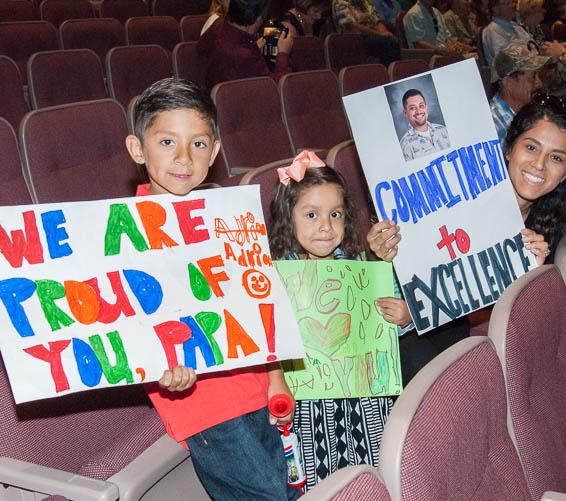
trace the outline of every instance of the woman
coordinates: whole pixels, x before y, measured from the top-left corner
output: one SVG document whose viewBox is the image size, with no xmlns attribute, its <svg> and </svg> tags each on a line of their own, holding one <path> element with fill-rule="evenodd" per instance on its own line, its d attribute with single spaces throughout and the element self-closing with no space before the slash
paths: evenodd
<svg viewBox="0 0 566 501">
<path fill-rule="evenodd" d="M 295 30 L 297 36 L 318 36 L 317 23 L 322 17 L 324 9 L 327 0 L 296 0 L 295 7 L 287 11 L 281 19 L 281 23 L 292 31 Z"/>
<path fill-rule="evenodd" d="M 556 97 L 547 97 L 524 106 L 513 119 L 507 135 L 507 149 L 505 155 L 509 177 L 527 229 L 522 230 L 524 246 L 536 256 L 537 265 L 552 262 L 556 247 L 563 234 L 566 221 L 564 206 L 566 191 L 564 183 L 566 176 L 566 108 L 563 100 Z M 462 317 L 420 336 L 414 332 L 403 335 L 399 341 L 404 386 L 429 360 L 470 333 L 466 317 Z M 391 221 L 381 221 L 373 226 L 367 237 L 368 243 L 373 252 L 382 259 L 390 261 L 396 256 L 401 235 L 398 227 Z"/>
<path fill-rule="evenodd" d="M 530 244 L 528 248 L 535 254 L 538 265 L 553 262 L 554 254 L 557 244 L 564 233 L 566 188 L 564 181 L 566 177 L 566 108 L 564 99 L 552 96 L 545 96 L 524 106 L 514 118 L 507 134 L 507 149 L 505 154 L 510 179 L 528 232 L 527 238 Z"/>
<path fill-rule="evenodd" d="M 545 41 L 546 37 L 541 25 L 545 14 L 545 10 L 543 7 L 543 0 L 520 0 L 517 9 L 521 20 L 520 24 L 533 38 L 539 48 Z"/>
</svg>

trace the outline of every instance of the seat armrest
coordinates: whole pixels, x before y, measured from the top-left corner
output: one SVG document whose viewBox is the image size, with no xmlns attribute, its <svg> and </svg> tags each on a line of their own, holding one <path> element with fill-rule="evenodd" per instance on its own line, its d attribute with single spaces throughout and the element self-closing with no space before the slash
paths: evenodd
<svg viewBox="0 0 566 501">
<path fill-rule="evenodd" d="M 109 478 L 109 481 L 117 485 L 119 489 L 120 497 L 120 501 L 139 500 L 145 492 L 177 466 L 186 460 L 190 460 L 190 452 L 180 444 L 166 434 L 156 441 L 123 469 Z"/>
<path fill-rule="evenodd" d="M 566 501 L 566 494 L 552 491 L 547 491 L 543 493 L 543 494 L 540 501 Z"/>
<path fill-rule="evenodd" d="M 0 483 L 30 491 L 51 495 L 60 495 L 70 499 L 79 499 L 83 501 L 116 501 L 119 497 L 118 486 L 111 482 L 98 480 L 68 472 L 6 457 L 0 457 Z"/>
</svg>

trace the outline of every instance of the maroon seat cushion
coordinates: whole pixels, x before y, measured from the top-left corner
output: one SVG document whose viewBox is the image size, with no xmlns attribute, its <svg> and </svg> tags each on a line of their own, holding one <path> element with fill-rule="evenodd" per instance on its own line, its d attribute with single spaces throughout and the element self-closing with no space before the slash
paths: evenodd
<svg viewBox="0 0 566 501">
<path fill-rule="evenodd" d="M 467 353 L 445 371 L 427 392 L 415 414 L 407 434 L 403 448 L 401 468 L 401 484 L 403 499 L 407 501 L 435 501 L 443 499 L 455 499 L 483 501 L 487 499 L 515 501 L 529 501 L 530 497 L 518 457 L 506 427 L 506 398 L 504 380 L 498 357 L 491 345 L 485 342 Z"/>
<path fill-rule="evenodd" d="M 389 501 L 391 498 L 384 484 L 380 481 L 378 477 L 369 473 L 364 473 L 359 476 L 338 494 L 332 497 L 331 501 L 358 501 L 362 500 L 367 501 Z"/>
<path fill-rule="evenodd" d="M 168 16 L 151 16 L 147 17 L 130 18 L 125 25 L 128 45 L 141 45 L 154 44 L 159 45 L 172 52 L 175 45 L 181 42 L 179 26 L 177 21 L 174 17 Z"/>
<path fill-rule="evenodd" d="M 3 167 L 0 170 L 0 205 L 21 205 L 33 203 L 29 192 L 23 175 L 16 135 L 12 127 L 5 119 L 0 117 L 0 165 Z"/>
<path fill-rule="evenodd" d="M 22 80 L 18 67 L 12 59 L 6 56 L 0 56 L 0 75 L 3 75 L 0 79 L 0 95 L 3 97 L 0 100 L 0 117 L 4 118 L 11 124 L 15 131 L 19 129 L 19 124 L 24 115 L 29 111 L 29 107 L 25 98 Z"/>
<path fill-rule="evenodd" d="M 506 338 L 506 360 L 509 396 L 512 421 L 519 452 L 523 461 L 532 498 L 538 500 L 545 490 L 566 492 L 566 384 L 566 289 L 561 274 L 556 268 L 551 268 L 528 284 L 516 299 L 510 314 Z"/>
</svg>

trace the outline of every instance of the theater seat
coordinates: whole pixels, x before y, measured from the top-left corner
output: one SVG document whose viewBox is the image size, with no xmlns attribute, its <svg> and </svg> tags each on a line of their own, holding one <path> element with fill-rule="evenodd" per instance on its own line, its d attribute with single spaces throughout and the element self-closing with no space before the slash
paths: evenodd
<svg viewBox="0 0 566 501">
<path fill-rule="evenodd" d="M 387 421 L 381 442 L 379 471 L 393 500 L 415 501 L 470 500 L 527 501 L 531 499 L 518 455 L 507 430 L 507 417 L 505 383 L 500 363 L 490 340 L 486 337 L 474 336 L 462 340 L 441 353 L 416 374 L 397 400 Z"/>
<path fill-rule="evenodd" d="M 32 111 L 25 116 L 20 127 L 20 142 L 23 152 L 24 174 L 32 192 L 32 200 L 39 203 L 101 199 L 134 196 L 137 185 L 143 182 L 142 172 L 131 159 L 124 144 L 128 131 L 124 110 L 116 101 L 109 99 L 56 106 Z"/>
<path fill-rule="evenodd" d="M 0 170 L 0 206 L 31 204 L 32 200 L 25 181 L 23 174 L 18 145 L 16 136 L 13 128 L 5 119 L 0 117 L 0 164 L 2 167 Z"/>
<path fill-rule="evenodd" d="M 0 74 L 2 77 L 0 80 L 0 95 L 3 97 L 0 100 L 0 116 L 6 119 L 12 126 L 16 130 L 18 130 L 21 119 L 29 110 L 28 104 L 25 98 L 22 80 L 19 69 L 14 61 L 10 57 L 0 55 Z"/>
</svg>

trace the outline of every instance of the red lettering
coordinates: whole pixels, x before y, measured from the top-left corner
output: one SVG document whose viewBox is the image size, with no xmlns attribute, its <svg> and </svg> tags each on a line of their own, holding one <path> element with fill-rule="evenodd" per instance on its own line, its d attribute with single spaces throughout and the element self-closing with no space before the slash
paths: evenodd
<svg viewBox="0 0 566 501">
<path fill-rule="evenodd" d="M 11 231 L 11 239 L 1 225 L 0 228 L 0 251 L 13 268 L 18 268 L 22 266 L 24 256 L 29 264 L 34 264 L 43 263 L 43 249 L 40 240 L 36 222 L 35 213 L 32 211 L 27 211 L 22 214 L 24 222 L 25 233 L 21 230 L 17 230 Z"/>
<path fill-rule="evenodd" d="M 192 332 L 189 326 L 183 322 L 173 321 L 167 321 L 153 327 L 163 347 L 166 357 L 169 369 L 172 369 L 178 365 L 178 361 L 175 348 L 175 345 L 180 344 L 188 340 L 192 336 Z"/>
<path fill-rule="evenodd" d="M 42 345 L 37 345 L 24 349 L 25 352 L 38 359 L 49 363 L 52 377 L 55 384 L 55 389 L 57 393 L 64 391 L 69 389 L 69 383 L 63 368 L 61 358 L 61 352 L 70 344 L 71 340 L 61 340 L 59 341 L 49 342 L 49 350 Z"/>
<path fill-rule="evenodd" d="M 204 224 L 203 218 L 201 216 L 191 217 L 190 211 L 198 209 L 204 209 L 205 205 L 205 199 L 197 199 L 195 200 L 191 200 L 179 202 L 173 202 L 172 204 L 176 212 L 181 233 L 182 233 L 185 244 L 196 243 L 210 239 L 208 229 L 197 229 L 197 227 Z"/>
<path fill-rule="evenodd" d="M 127 317 L 136 315 L 125 292 L 121 280 L 120 275 L 118 271 L 114 271 L 107 274 L 112 290 L 116 297 L 116 302 L 111 304 L 104 300 L 101 296 L 97 278 L 93 278 L 83 282 L 89 286 L 95 291 L 99 306 L 97 321 L 106 324 L 114 322 L 122 313 Z"/>
</svg>

